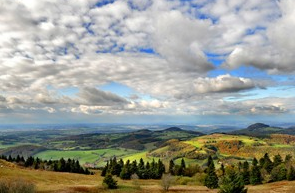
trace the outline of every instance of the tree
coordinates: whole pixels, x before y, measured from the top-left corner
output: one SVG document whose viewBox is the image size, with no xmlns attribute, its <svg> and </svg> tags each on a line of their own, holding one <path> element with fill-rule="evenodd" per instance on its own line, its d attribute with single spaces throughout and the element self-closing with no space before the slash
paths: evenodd
<svg viewBox="0 0 295 193">
<path fill-rule="evenodd" d="M 113 179 L 112 175 L 108 173 L 108 175 L 107 173 L 103 181 L 103 185 L 107 186 L 108 189 L 116 189 L 118 188 L 117 183 L 117 181 Z"/>
<path fill-rule="evenodd" d="M 295 180 L 295 170 L 293 166 L 290 166 L 287 173 L 287 180 L 291 181 Z"/>
<path fill-rule="evenodd" d="M 246 160 L 243 164 L 243 168 L 242 175 L 244 184 L 246 185 L 250 184 L 250 177 L 249 164 Z"/>
<path fill-rule="evenodd" d="M 240 173 L 239 173 L 232 168 L 227 168 L 225 175 L 222 179 L 220 185 L 220 193 L 245 193 L 247 192 L 247 188 L 246 190 L 243 182 L 243 178 Z"/>
<path fill-rule="evenodd" d="M 172 175 L 174 175 L 174 169 L 175 165 L 173 160 L 171 159 L 169 163 L 169 173 Z"/>
<path fill-rule="evenodd" d="M 172 184 L 174 180 L 173 176 L 169 173 L 170 174 L 163 174 L 161 180 L 161 184 L 163 188 L 164 191 L 168 191 Z"/>
<path fill-rule="evenodd" d="M 292 159 L 292 155 L 288 154 L 285 156 L 285 160 L 284 161 L 285 163 L 289 163 Z"/>
<path fill-rule="evenodd" d="M 109 163 L 107 160 L 107 163 L 103 169 L 101 175 L 102 176 L 106 176 L 107 173 L 109 168 Z"/>
<path fill-rule="evenodd" d="M 209 188 L 212 189 L 217 188 L 218 186 L 218 178 L 216 174 L 215 169 L 214 163 L 212 158 L 211 155 L 208 158 L 208 166 L 206 174 L 205 181 L 204 185 Z"/>
<path fill-rule="evenodd" d="M 281 181 L 286 179 L 287 175 L 287 170 L 285 166 L 285 164 L 281 164 L 277 166 L 271 171 L 271 179 L 274 181 Z"/>
<path fill-rule="evenodd" d="M 221 172 L 221 176 L 224 176 L 225 175 L 225 171 L 224 164 L 222 163 L 220 168 Z"/>
<path fill-rule="evenodd" d="M 275 167 L 279 165 L 283 162 L 282 157 L 278 154 L 274 156 L 273 166 Z"/>
<path fill-rule="evenodd" d="M 270 174 L 270 172 L 271 172 L 273 168 L 273 164 L 268 155 L 268 153 L 265 153 L 265 154 L 263 158 L 264 162 L 263 165 L 260 166 L 263 168 Z"/>
<path fill-rule="evenodd" d="M 262 182 L 262 178 L 261 174 L 260 169 L 257 164 L 258 164 L 258 162 L 256 158 L 254 158 L 252 164 L 252 168 L 250 174 L 250 183 L 253 185 L 261 184 Z"/>
<path fill-rule="evenodd" d="M 122 170 L 120 174 L 120 178 L 125 180 L 129 180 L 131 176 L 131 174 L 128 168 L 128 165 L 125 165 Z"/>
<path fill-rule="evenodd" d="M 156 179 L 160 179 L 165 171 L 165 166 L 161 160 L 159 159 L 157 164 L 156 173 Z"/>
</svg>

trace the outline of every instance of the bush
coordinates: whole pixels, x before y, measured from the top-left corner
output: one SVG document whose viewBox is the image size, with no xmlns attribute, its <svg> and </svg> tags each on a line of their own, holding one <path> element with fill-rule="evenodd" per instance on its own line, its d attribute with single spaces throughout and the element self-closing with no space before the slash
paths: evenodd
<svg viewBox="0 0 295 193">
<path fill-rule="evenodd" d="M 35 193 L 35 185 L 29 182 L 25 181 L 21 179 L 18 179 L 13 181 L 9 181 L 1 180 L 0 183 L 0 193 Z"/>
<path fill-rule="evenodd" d="M 107 174 L 104 179 L 103 181 L 103 185 L 107 187 L 109 189 L 116 189 L 118 188 L 117 183 L 117 181 L 113 179 L 112 175 L 111 174 Z"/>
</svg>

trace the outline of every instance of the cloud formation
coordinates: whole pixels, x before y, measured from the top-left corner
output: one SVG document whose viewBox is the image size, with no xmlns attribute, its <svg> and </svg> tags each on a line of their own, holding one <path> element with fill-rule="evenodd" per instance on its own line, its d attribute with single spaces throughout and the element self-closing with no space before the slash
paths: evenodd
<svg viewBox="0 0 295 193">
<path fill-rule="evenodd" d="M 279 1 L 267 0 L 262 3 L 254 0 L 187 1 L 149 0 L 110 1 L 82 0 L 71 1 L 63 0 L 51 0 L 39 1 L 35 0 L 19 1 L 3 0 L 0 5 L 0 114 L 3 118 L 9 113 L 16 117 L 29 117 L 31 121 L 37 112 L 67 115 L 77 114 L 96 115 L 154 114 L 165 115 L 169 114 L 186 115 L 229 114 L 277 114 L 294 112 L 295 107 L 287 103 L 291 102 L 284 97 L 276 99 L 262 95 L 256 100 L 232 101 L 225 100 L 232 96 L 237 96 L 254 90 L 259 93 L 274 85 L 286 84 L 289 74 L 294 74 L 295 68 L 293 60 L 295 47 L 293 30 L 295 26 L 295 3 L 291 0 L 283 0 Z M 113 89 L 105 90 L 101 87 L 112 83 L 119 84 L 133 91 L 127 96 L 124 92 Z M 252 66 L 256 73 L 249 73 L 242 70 Z M 272 74 L 280 74 L 280 80 Z M 259 105 L 253 101 L 258 101 L 263 104 Z M 280 100 L 279 104 L 273 103 Z M 269 102 L 263 102 L 262 98 Z"/>
</svg>

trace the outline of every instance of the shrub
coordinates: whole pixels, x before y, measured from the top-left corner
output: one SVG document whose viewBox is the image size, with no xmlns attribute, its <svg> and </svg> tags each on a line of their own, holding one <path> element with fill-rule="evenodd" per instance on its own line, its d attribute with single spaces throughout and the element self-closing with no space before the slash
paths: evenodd
<svg viewBox="0 0 295 193">
<path fill-rule="evenodd" d="M 117 183 L 117 181 L 113 179 L 112 175 L 111 174 L 107 174 L 104 179 L 103 181 L 103 185 L 107 187 L 109 189 L 116 189 L 118 188 Z"/>
<path fill-rule="evenodd" d="M 35 185 L 29 182 L 25 181 L 21 179 L 18 179 L 13 181 L 9 181 L 1 180 L 0 183 L 0 193 L 35 193 Z"/>
</svg>

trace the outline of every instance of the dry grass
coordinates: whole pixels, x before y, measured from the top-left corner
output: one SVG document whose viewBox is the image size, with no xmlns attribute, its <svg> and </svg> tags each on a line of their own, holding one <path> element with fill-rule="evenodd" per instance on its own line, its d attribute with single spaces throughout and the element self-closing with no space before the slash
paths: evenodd
<svg viewBox="0 0 295 193">
<path fill-rule="evenodd" d="M 79 193 L 77 192 L 86 193 L 149 193 L 164 193 L 161 186 L 159 180 L 138 180 L 139 187 L 134 186 L 134 184 L 131 180 L 125 181 L 118 179 L 119 189 L 115 190 L 107 190 L 102 186 L 102 182 L 103 178 L 99 174 L 93 175 L 88 175 L 64 173 L 44 171 L 32 170 L 25 168 L 20 168 L 10 163 L 0 160 L 0 179 L 11 180 L 19 179 L 20 178 L 33 183 L 36 185 L 37 192 L 42 193 Z M 248 186 L 248 193 L 282 193 L 295 192 L 295 181 L 291 182 L 285 181 L 280 182 L 272 183 L 256 186 Z M 187 193 L 217 193 L 219 190 L 211 190 L 203 186 L 195 186 L 175 185 L 170 188 L 168 192 Z"/>
</svg>

